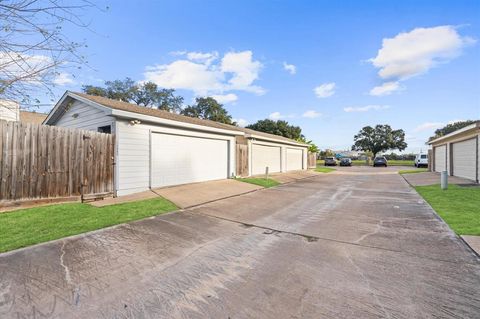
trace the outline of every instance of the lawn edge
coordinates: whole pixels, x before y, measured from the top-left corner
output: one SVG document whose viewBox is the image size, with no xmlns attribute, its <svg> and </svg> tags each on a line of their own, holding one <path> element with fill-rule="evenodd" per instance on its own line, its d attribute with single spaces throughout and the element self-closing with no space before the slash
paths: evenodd
<svg viewBox="0 0 480 319">
<path fill-rule="evenodd" d="M 77 234 L 59 238 L 39 243 L 3 252 L 0 252 L 0 258 L 15 253 L 30 249 L 36 248 L 45 245 L 66 240 L 71 240 L 80 238 L 84 237 L 103 231 L 120 227 L 129 224 L 138 222 L 149 219 L 154 219 L 158 217 L 176 213 L 183 211 L 183 209 L 177 206 L 177 210 L 161 213 L 156 215 L 134 220 L 129 221 L 89 231 Z"/>
<path fill-rule="evenodd" d="M 418 196 L 428 205 L 434 214 L 435 217 L 446 225 L 450 232 L 466 246 L 468 251 L 478 260 L 480 260 L 480 254 L 477 253 L 464 239 L 453 230 L 450 226 L 436 211 L 424 197 L 419 193 L 417 191 L 413 185 L 402 175 L 404 174 L 397 174 L 399 175 L 403 178 L 405 182 L 409 185 L 411 189 L 413 189 Z M 433 185 L 438 185 L 436 184 L 430 184 Z M 424 186 L 428 186 L 430 185 L 426 185 Z"/>
</svg>

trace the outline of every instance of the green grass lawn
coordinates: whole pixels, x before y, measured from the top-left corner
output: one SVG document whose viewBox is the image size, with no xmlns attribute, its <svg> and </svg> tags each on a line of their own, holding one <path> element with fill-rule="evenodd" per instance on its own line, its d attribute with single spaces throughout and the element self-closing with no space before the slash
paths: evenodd
<svg viewBox="0 0 480 319">
<path fill-rule="evenodd" d="M 175 210 L 177 206 L 163 198 L 155 198 L 146 200 L 102 207 L 97 208 L 87 204 L 77 203 L 60 204 L 26 209 L 5 213 L 0 213 L 0 252 L 3 252 L 44 242 L 86 232 L 122 223 L 156 215 Z"/>
<path fill-rule="evenodd" d="M 461 187 L 457 185 L 450 184 L 447 190 L 441 190 L 439 185 L 421 186 L 414 187 L 417 191 L 433 208 L 458 235 L 480 235 L 480 187 Z"/>
<path fill-rule="evenodd" d="M 429 170 L 426 168 L 417 168 L 419 169 L 405 170 L 399 170 L 398 173 L 401 174 L 410 174 L 426 172 Z"/>
<path fill-rule="evenodd" d="M 279 185 L 280 183 L 270 178 L 269 179 L 261 178 L 237 178 L 236 180 L 243 182 L 244 182 L 261 186 L 267 188 Z"/>
<path fill-rule="evenodd" d="M 322 167 L 316 166 L 318 167 L 314 170 L 317 172 L 324 173 L 329 173 L 333 171 L 335 171 L 335 169 L 334 168 L 326 167 Z"/>
</svg>

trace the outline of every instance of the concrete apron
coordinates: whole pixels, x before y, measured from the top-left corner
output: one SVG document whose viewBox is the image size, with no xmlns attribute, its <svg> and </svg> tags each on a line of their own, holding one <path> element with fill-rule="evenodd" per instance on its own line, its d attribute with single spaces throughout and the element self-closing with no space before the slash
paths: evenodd
<svg viewBox="0 0 480 319">
<path fill-rule="evenodd" d="M 220 180 L 197 183 L 161 188 L 151 190 L 158 195 L 168 199 L 180 208 L 186 208 L 196 206 L 214 201 L 252 192 L 264 188 L 260 186 L 242 182 L 236 181 L 232 179 L 228 179 L 224 180 Z"/>
</svg>

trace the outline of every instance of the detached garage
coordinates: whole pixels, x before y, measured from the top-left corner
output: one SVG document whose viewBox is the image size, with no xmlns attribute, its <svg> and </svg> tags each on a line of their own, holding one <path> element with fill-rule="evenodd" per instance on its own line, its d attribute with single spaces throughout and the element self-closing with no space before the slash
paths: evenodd
<svg viewBox="0 0 480 319">
<path fill-rule="evenodd" d="M 479 146 L 480 132 L 480 121 L 473 124 L 429 142 L 433 149 L 433 157 L 432 161 L 433 165 L 433 171 L 437 172 L 446 171 L 452 176 L 456 176 L 479 182 L 480 158 Z"/>
<path fill-rule="evenodd" d="M 124 195 L 154 188 L 229 178 L 236 175 L 246 176 L 264 174 L 267 166 L 270 173 L 283 172 L 289 170 L 306 169 L 307 151 L 308 145 L 283 137 L 216 122 L 183 116 L 165 111 L 135 105 L 102 97 L 67 91 L 46 118 L 43 124 L 83 129 L 115 134 L 115 188 L 117 195 Z M 244 158 L 237 158 L 237 151 L 241 148 L 241 154 Z"/>
</svg>

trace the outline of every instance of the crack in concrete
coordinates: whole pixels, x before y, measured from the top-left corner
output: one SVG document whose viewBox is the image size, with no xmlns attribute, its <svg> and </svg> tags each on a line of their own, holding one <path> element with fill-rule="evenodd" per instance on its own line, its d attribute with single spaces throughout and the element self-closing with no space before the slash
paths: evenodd
<svg viewBox="0 0 480 319">
<path fill-rule="evenodd" d="M 65 274 L 65 278 L 68 284 L 71 284 L 72 280 L 71 281 L 70 271 L 68 267 L 68 266 L 65 265 L 64 261 L 64 257 L 66 252 L 65 249 L 66 241 L 64 240 L 62 244 L 61 251 L 60 260 L 60 264 L 64 269 Z"/>
<path fill-rule="evenodd" d="M 380 220 L 380 222 L 376 224 L 375 230 L 369 233 L 363 235 L 355 241 L 353 242 L 355 243 L 359 243 L 365 239 L 366 238 L 370 236 L 374 235 L 379 232 L 383 225 L 383 220 Z"/>
<path fill-rule="evenodd" d="M 422 255 L 412 254 L 408 252 L 401 250 L 368 245 L 360 244 L 362 243 L 352 242 L 317 236 L 304 234 L 296 232 L 281 230 L 265 226 L 258 225 L 239 221 L 223 217 L 221 217 L 205 213 L 196 212 L 195 214 L 197 214 L 230 222 L 234 223 L 239 224 L 246 228 L 253 228 L 264 229 L 270 232 L 264 234 L 286 234 L 300 237 L 305 239 L 309 242 L 316 242 L 320 240 L 349 245 L 365 248 L 375 249 L 379 250 L 405 254 L 405 255 L 427 260 L 448 263 L 453 264 L 457 264 L 457 261 L 448 260 L 437 258 L 427 257 Z M 476 265 L 475 263 L 471 263 L 465 262 L 465 265 Z"/>
<path fill-rule="evenodd" d="M 258 225 L 234 220 L 204 213 L 196 213 L 198 214 L 214 218 L 223 220 L 234 223 L 239 224 L 247 228 L 253 227 L 269 231 L 270 232 L 265 234 L 282 233 L 301 237 L 305 239 L 309 242 L 315 242 L 319 240 L 329 241 L 339 243 L 357 246 L 368 248 L 383 250 L 393 252 L 401 252 L 403 251 L 379 247 L 366 245 L 328 238 L 321 237 L 317 236 L 304 234 L 296 232 L 281 230 L 265 226 Z"/>
</svg>

